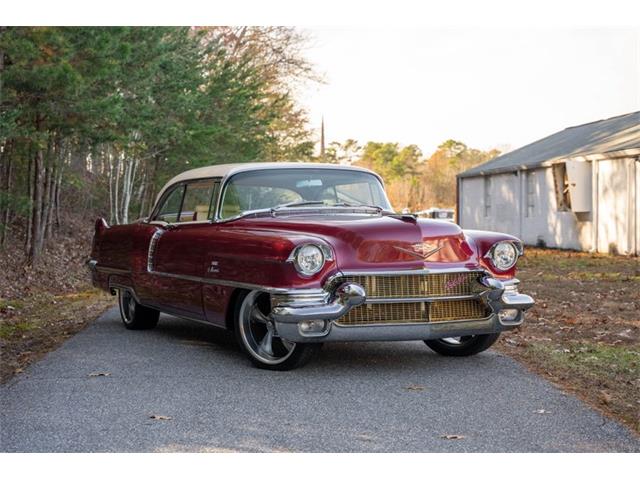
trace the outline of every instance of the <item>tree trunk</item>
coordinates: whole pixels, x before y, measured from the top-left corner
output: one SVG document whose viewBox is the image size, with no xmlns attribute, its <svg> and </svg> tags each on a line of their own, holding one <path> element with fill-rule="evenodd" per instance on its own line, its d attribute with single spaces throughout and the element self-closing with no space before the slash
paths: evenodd
<svg viewBox="0 0 640 480">
<path fill-rule="evenodd" d="M 33 168 L 33 181 L 31 217 L 31 240 L 28 255 L 28 263 L 33 264 L 37 263 L 42 249 L 42 212 L 43 192 L 44 164 L 43 153 L 42 149 L 38 148 L 34 157 Z"/>
<path fill-rule="evenodd" d="M 1 156 L 2 160 L 2 176 L 4 189 L 6 196 L 6 203 L 0 222 L 0 247 L 4 247 L 8 234 L 8 230 L 11 217 L 11 197 L 10 199 L 12 184 L 12 161 L 10 149 L 10 142 L 8 142 L 3 146 Z"/>
<path fill-rule="evenodd" d="M 47 151 L 44 163 L 44 180 L 42 201 L 41 210 L 41 239 L 39 240 L 42 248 L 49 237 L 49 231 L 48 227 L 50 214 L 50 209 L 51 181 L 52 173 L 53 145 L 52 139 L 49 138 L 47 146 Z"/>
<path fill-rule="evenodd" d="M 125 173 L 123 177 L 122 207 L 121 215 L 122 223 L 129 223 L 129 208 L 134 187 L 138 161 L 139 160 L 131 158 L 124 161 L 125 167 Z"/>
<path fill-rule="evenodd" d="M 32 202 L 33 194 L 33 156 L 30 147 L 28 150 L 28 164 L 27 181 L 28 187 L 29 209 L 29 220 L 27 223 L 27 230 L 25 238 L 25 251 L 28 255 L 31 247 L 32 237 L 32 221 L 31 223 L 33 206 Z"/>
<path fill-rule="evenodd" d="M 57 176 L 55 182 L 54 202 L 55 216 L 55 225 L 57 231 L 61 225 L 60 216 L 60 196 L 62 176 L 62 171 L 65 165 L 60 165 L 57 172 Z"/>
</svg>

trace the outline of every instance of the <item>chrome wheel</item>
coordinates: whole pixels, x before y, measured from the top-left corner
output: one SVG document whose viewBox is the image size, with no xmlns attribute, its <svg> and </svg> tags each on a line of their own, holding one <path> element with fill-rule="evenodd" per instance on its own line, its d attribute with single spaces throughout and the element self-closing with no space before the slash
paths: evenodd
<svg viewBox="0 0 640 480">
<path fill-rule="evenodd" d="M 133 296 L 130 292 L 126 291 L 127 292 L 121 292 L 119 297 L 120 311 L 122 319 L 125 324 L 132 324 L 135 318 L 136 302 Z"/>
<path fill-rule="evenodd" d="M 122 321 L 125 327 L 130 330 L 142 330 L 154 328 L 157 324 L 159 319 L 159 311 L 149 307 L 142 305 L 137 302 L 136 298 L 132 292 L 128 290 L 119 290 L 118 297 L 119 308 Z"/>
<path fill-rule="evenodd" d="M 249 293 L 244 299 L 240 309 L 238 326 L 241 340 L 250 354 L 261 363 L 272 365 L 277 365 L 287 360 L 296 350 L 296 344 L 278 336 L 272 320 L 268 316 L 270 308 L 269 294 L 255 291 Z"/>
</svg>

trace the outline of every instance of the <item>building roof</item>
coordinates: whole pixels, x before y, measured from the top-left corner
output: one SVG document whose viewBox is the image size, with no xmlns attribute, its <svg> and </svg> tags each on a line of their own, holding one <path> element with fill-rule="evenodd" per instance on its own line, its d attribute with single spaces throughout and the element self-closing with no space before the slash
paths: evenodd
<svg viewBox="0 0 640 480">
<path fill-rule="evenodd" d="M 240 172 L 267 169 L 298 168 L 304 169 L 311 168 L 326 168 L 367 172 L 381 177 L 367 169 L 359 167 L 337 164 L 320 163 L 298 162 L 255 162 L 253 163 L 244 163 L 224 164 L 208 166 L 192 169 L 179 174 L 168 181 L 158 194 L 156 201 L 160 199 L 164 192 L 172 185 L 179 182 L 190 180 L 219 177 L 223 178 Z"/>
<path fill-rule="evenodd" d="M 497 157 L 487 162 L 460 173 L 457 177 L 467 177 L 527 169 L 550 165 L 559 161 L 571 158 L 580 158 L 592 159 L 610 157 L 617 153 L 621 156 L 640 155 L 640 111 L 627 114 L 568 128 L 513 151 Z"/>
</svg>

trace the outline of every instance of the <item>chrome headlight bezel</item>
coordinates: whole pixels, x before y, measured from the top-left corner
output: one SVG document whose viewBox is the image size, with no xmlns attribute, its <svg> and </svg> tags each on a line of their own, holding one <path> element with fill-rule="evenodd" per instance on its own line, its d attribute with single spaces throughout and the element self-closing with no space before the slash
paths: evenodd
<svg viewBox="0 0 640 480">
<path fill-rule="evenodd" d="M 310 277 L 321 271 L 324 267 L 327 260 L 332 260 L 333 257 L 331 251 L 327 246 L 315 243 L 305 243 L 295 247 L 292 251 L 287 260 L 287 261 L 292 262 L 297 272 L 304 277 Z M 302 255 L 308 254 L 309 250 L 315 250 L 320 256 L 320 260 L 313 269 L 305 268 L 305 263 L 301 258 Z"/>
<path fill-rule="evenodd" d="M 485 254 L 485 258 L 488 258 L 495 269 L 503 272 L 512 269 L 516 264 L 519 258 L 523 253 L 523 247 L 521 242 L 506 240 L 499 241 L 492 245 L 488 252 Z M 501 255 L 501 250 L 505 248 L 511 249 L 512 253 L 512 258 L 509 263 L 505 263 L 498 258 L 498 255 Z"/>
</svg>

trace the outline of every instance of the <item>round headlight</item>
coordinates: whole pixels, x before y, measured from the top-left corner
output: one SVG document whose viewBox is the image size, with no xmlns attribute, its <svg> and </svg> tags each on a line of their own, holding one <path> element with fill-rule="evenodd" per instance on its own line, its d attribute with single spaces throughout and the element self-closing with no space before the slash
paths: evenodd
<svg viewBox="0 0 640 480">
<path fill-rule="evenodd" d="M 308 244 L 297 248 L 294 259 L 294 264 L 298 272 L 304 275 L 312 275 L 320 271 L 324 265 L 325 261 L 325 257 L 320 247 L 312 244 Z"/>
<path fill-rule="evenodd" d="M 504 241 L 496 244 L 492 247 L 489 253 L 489 256 L 495 268 L 502 271 L 508 270 L 514 266 L 517 261 L 519 254 L 518 250 L 512 242 Z"/>
</svg>

